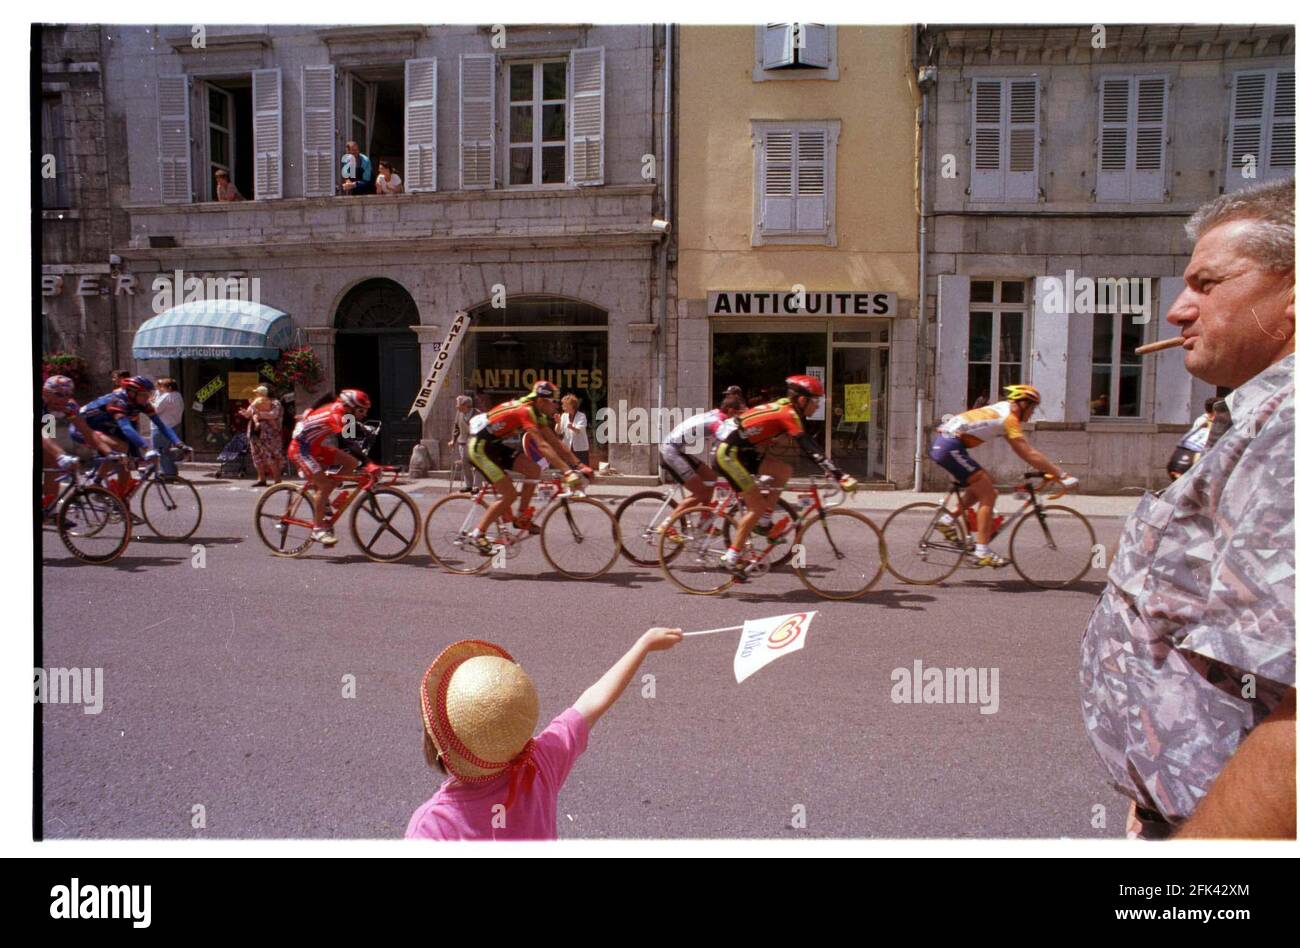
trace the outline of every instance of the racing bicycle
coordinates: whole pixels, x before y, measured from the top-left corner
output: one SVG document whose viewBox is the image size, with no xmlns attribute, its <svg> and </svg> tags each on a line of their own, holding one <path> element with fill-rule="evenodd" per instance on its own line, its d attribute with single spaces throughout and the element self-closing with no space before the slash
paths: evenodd
<svg viewBox="0 0 1300 948">
<path fill-rule="evenodd" d="M 195 533 L 202 521 L 203 505 L 197 488 L 185 478 L 164 476 L 160 471 L 161 457 L 146 461 L 133 455 L 113 454 L 94 458 L 91 462 L 91 482 L 119 496 L 129 509 L 132 498 L 139 494 L 139 509 L 144 522 L 156 536 L 169 540 L 186 540 Z M 108 486 L 110 481 L 116 479 L 121 465 L 126 465 L 130 479 L 124 494 Z M 167 449 L 171 456 L 179 459 L 191 452 L 173 447 Z"/>
<path fill-rule="evenodd" d="M 78 466 L 69 472 L 56 468 L 49 471 L 58 473 L 60 486 L 58 493 L 42 512 L 44 521 L 56 529 L 64 545 L 72 555 L 83 562 L 105 564 L 114 561 L 123 554 L 129 545 L 132 533 L 128 506 L 118 496 L 103 487 L 91 483 Z M 115 461 L 124 459 L 125 455 L 114 454 L 105 457 Z"/>
</svg>

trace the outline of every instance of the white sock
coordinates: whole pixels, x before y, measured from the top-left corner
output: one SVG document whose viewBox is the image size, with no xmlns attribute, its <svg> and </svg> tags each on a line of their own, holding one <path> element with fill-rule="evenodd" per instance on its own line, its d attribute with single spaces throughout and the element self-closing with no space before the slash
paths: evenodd
<svg viewBox="0 0 1300 948">
<path fill-rule="evenodd" d="M 477 538 L 482 535 L 482 531 L 476 527 L 470 531 L 469 538 Z"/>
<path fill-rule="evenodd" d="M 724 560 L 728 563 L 733 563 L 737 562 L 739 554 L 734 548 L 729 548 L 724 555 Z"/>
<path fill-rule="evenodd" d="M 988 546 L 985 544 L 976 543 L 975 552 L 977 556 L 983 556 L 987 555 L 991 552 Z"/>
</svg>

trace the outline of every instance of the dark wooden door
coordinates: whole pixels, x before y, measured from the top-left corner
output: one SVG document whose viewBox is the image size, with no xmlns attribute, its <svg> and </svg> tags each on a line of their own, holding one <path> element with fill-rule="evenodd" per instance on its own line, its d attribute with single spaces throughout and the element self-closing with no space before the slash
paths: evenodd
<svg viewBox="0 0 1300 948">
<path fill-rule="evenodd" d="M 408 464 L 414 447 L 421 437 L 421 420 L 419 414 L 407 415 L 421 382 L 420 347 L 414 333 L 384 334 L 379 337 L 380 395 L 379 416 L 383 424 L 379 448 L 383 463 L 404 466 Z"/>
</svg>

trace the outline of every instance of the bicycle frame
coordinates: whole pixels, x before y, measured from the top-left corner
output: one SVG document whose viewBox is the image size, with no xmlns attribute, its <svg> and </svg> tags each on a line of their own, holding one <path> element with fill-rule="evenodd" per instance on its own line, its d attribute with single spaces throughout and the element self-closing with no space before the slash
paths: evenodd
<svg viewBox="0 0 1300 948">
<path fill-rule="evenodd" d="M 532 484 L 536 486 L 534 501 L 537 506 L 533 518 L 535 522 L 540 521 L 544 512 L 556 502 L 565 498 L 585 496 L 581 491 L 573 491 L 564 486 L 558 476 L 544 477 L 513 480 L 516 485 Z M 500 499 L 494 484 L 485 483 L 473 495 L 473 504 L 461 525 L 459 531 L 462 536 L 466 536 L 482 516 L 482 511 Z M 522 542 L 533 535 L 529 530 L 521 528 L 511 529 L 504 517 L 499 519 L 492 525 L 498 529 L 498 535 L 494 539 L 507 546 L 512 546 Z M 487 495 L 498 495 L 489 500 Z"/>
<path fill-rule="evenodd" d="M 815 515 L 842 505 L 847 495 L 836 485 L 825 492 L 831 495 L 839 494 L 838 498 L 831 502 L 824 501 L 817 480 L 824 479 L 831 483 L 830 477 L 825 475 L 812 477 L 807 487 L 787 488 L 791 493 L 798 495 L 811 495 L 812 502 L 801 511 L 798 518 L 786 528 L 785 534 L 794 534 L 805 522 Z M 729 497 L 709 505 L 714 508 L 714 519 L 709 525 L 708 536 L 714 535 L 715 524 L 724 524 L 735 511 L 744 508 L 743 498 L 732 491 Z M 760 567 L 780 544 L 770 543 L 759 553 L 748 553 L 745 558 L 750 567 Z M 772 488 L 763 489 L 764 494 L 770 496 L 774 490 L 778 497 L 787 490 Z M 828 531 L 827 537 L 834 551 L 835 545 Z"/>
<path fill-rule="evenodd" d="M 1001 524 L 994 527 L 990 534 L 990 542 L 1005 530 L 1009 530 L 1032 510 L 1047 530 L 1043 512 L 1044 506 L 1039 492 L 1034 489 L 1033 480 L 1048 478 L 1039 471 L 1025 472 L 1025 482 L 1015 487 L 1016 492 L 1024 490 L 1028 495 L 1020 508 L 1007 516 Z M 941 509 L 953 515 L 949 502 L 955 497 L 957 502 L 956 516 L 964 517 L 967 511 L 975 509 L 966 505 L 964 499 L 965 489 L 953 482 L 941 505 Z M 1047 499 L 1053 499 L 1062 495 L 1057 493 Z M 1050 542 L 1050 530 L 1047 534 Z"/>
<path fill-rule="evenodd" d="M 327 499 L 332 513 L 325 522 L 332 527 L 341 520 L 343 516 L 357 498 L 380 486 L 394 486 L 401 472 L 396 467 L 376 465 L 368 463 L 350 473 L 326 473 L 329 477 L 341 483 L 332 488 Z M 339 507 L 333 507 L 335 492 L 350 484 L 355 485 Z M 315 521 L 311 519 L 303 520 L 286 517 L 286 521 L 297 526 L 312 526 Z M 304 485 L 304 490 L 311 489 L 309 485 Z"/>
</svg>

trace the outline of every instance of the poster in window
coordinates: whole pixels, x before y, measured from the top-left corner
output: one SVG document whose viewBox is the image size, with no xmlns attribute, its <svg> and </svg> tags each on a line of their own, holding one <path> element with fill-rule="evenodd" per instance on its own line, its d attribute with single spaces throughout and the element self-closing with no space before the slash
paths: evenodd
<svg viewBox="0 0 1300 948">
<path fill-rule="evenodd" d="M 232 371 L 228 373 L 229 391 L 228 397 L 234 400 L 252 400 L 255 396 L 254 389 L 260 384 L 258 372 L 240 372 Z"/>
<path fill-rule="evenodd" d="M 843 421 L 847 423 L 869 422 L 871 418 L 871 383 L 854 383 L 844 385 Z"/>
</svg>

